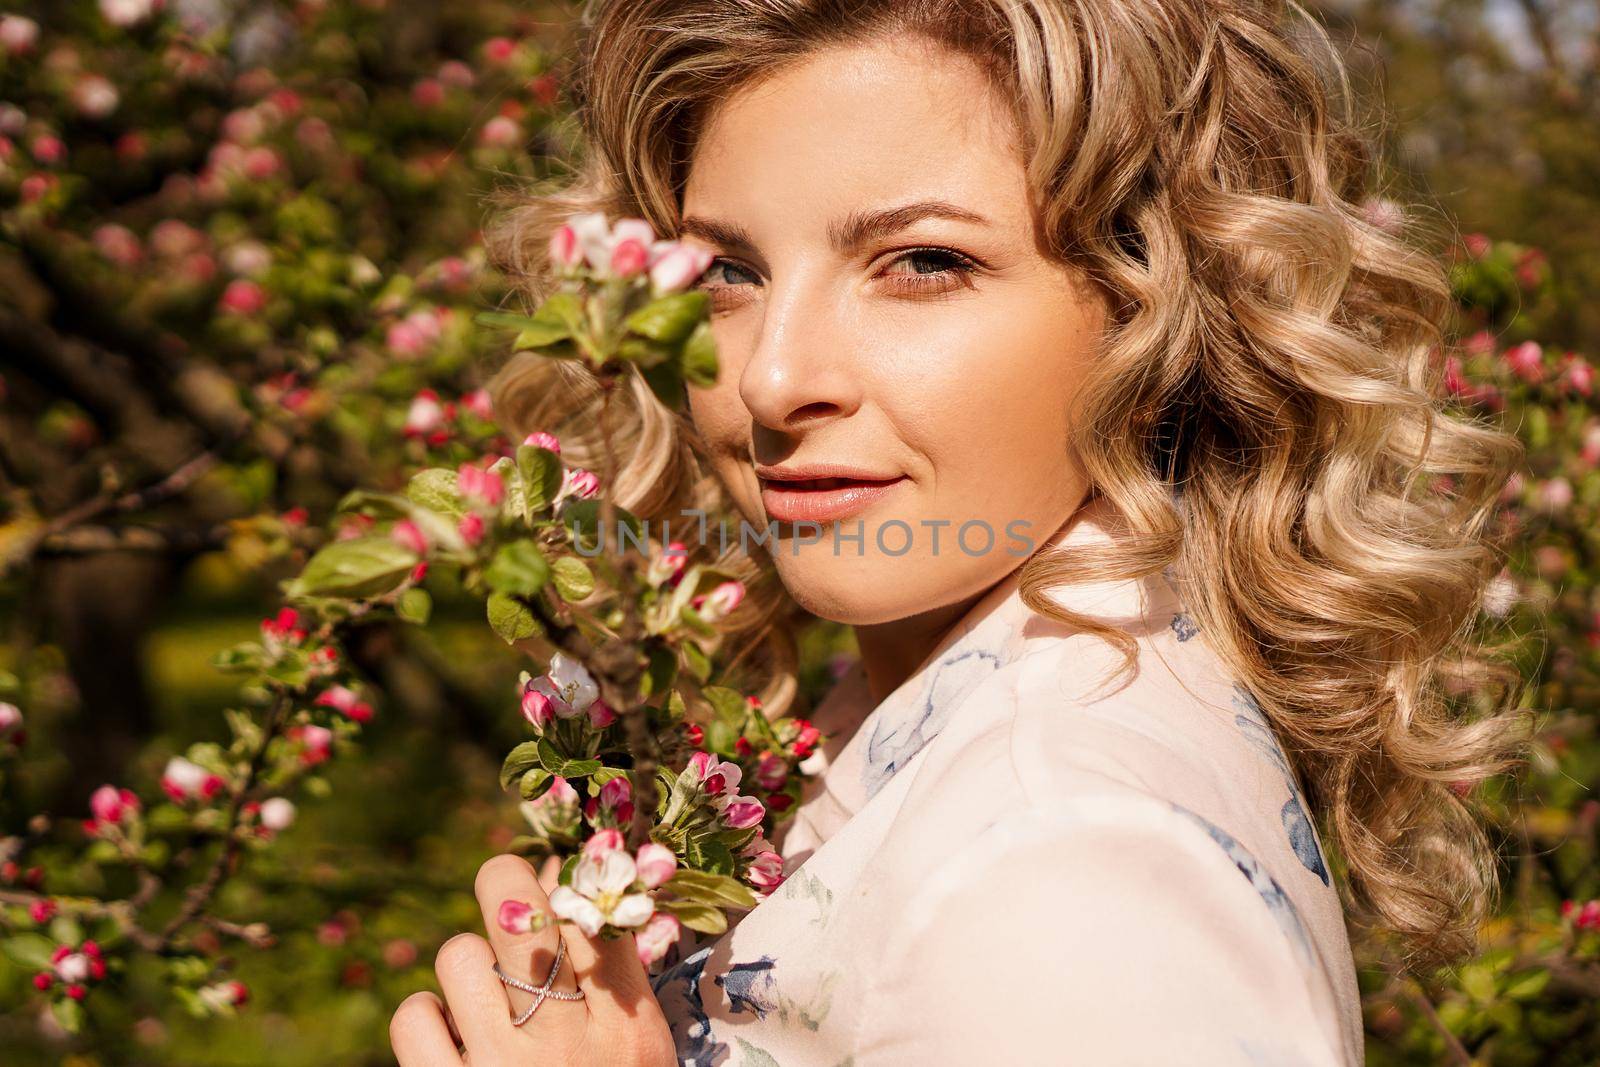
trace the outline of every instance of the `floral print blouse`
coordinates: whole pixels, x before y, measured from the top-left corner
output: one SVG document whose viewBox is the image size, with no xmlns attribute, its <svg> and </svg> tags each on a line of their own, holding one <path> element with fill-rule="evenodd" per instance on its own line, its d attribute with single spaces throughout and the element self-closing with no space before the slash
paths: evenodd
<svg viewBox="0 0 1600 1067">
<path fill-rule="evenodd" d="M 855 1067 L 1002 1064 L 1356 1065 L 1364 1059 L 1358 995 L 1342 909 L 1302 792 L 1254 698 L 1228 674 L 1179 601 L 1169 575 L 1063 587 L 1052 594 L 1060 603 L 1122 625 L 1138 637 L 1138 674 L 1119 690 L 1111 677 L 1122 656 L 1107 643 L 1031 611 L 1020 599 L 1015 572 L 976 603 L 916 671 L 874 709 L 859 663 L 841 679 L 812 716 L 833 739 L 810 758 L 821 772 L 775 843 L 784 859 L 784 881 L 721 936 L 684 941 L 657 965 L 653 988 L 675 1035 L 681 1065 Z M 1116 537 L 1115 513 L 1097 496 L 1051 540 L 1073 545 Z"/>
</svg>

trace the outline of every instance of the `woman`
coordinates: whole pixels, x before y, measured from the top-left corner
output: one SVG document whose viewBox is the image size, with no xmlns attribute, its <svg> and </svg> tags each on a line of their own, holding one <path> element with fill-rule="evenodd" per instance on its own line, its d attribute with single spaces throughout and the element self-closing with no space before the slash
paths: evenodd
<svg viewBox="0 0 1600 1067">
<path fill-rule="evenodd" d="M 1507 712 L 1464 721 L 1440 686 L 1447 669 L 1486 678 L 1490 661 L 1464 637 L 1499 554 L 1484 534 L 1494 498 L 1518 458 L 1514 439 L 1440 410 L 1433 353 L 1448 293 L 1439 265 L 1364 216 L 1368 158 L 1324 88 L 1339 68 L 1280 4 L 1202 0 L 629 0 L 590 7 L 578 86 L 591 153 L 579 179 L 512 214 L 501 236 L 506 261 L 538 294 L 547 235 L 572 211 L 640 216 L 715 256 L 705 275 L 722 373 L 677 422 L 638 385 L 621 502 L 644 516 L 674 517 L 718 489 L 758 531 L 776 521 L 777 538 L 744 562 L 781 580 L 740 612 L 747 635 L 782 636 L 783 603 L 853 626 L 862 656 L 813 716 L 831 739 L 780 847 L 786 881 L 719 939 L 685 945 L 651 976 L 622 942 L 590 941 L 574 928 L 452 939 L 436 965 L 447 1002 L 419 993 L 397 1011 L 392 1031 L 402 1064 L 457 1063 L 452 1021 L 471 1063 L 911 1064 L 1004 1063 L 1359 1064 L 1363 1031 L 1340 889 L 1354 915 L 1392 933 L 1416 959 L 1445 960 L 1466 946 L 1493 893 L 1493 857 L 1456 786 L 1508 766 L 1521 724 Z M 594 398 L 578 370 L 530 359 L 510 363 L 495 381 L 496 409 L 516 430 L 546 429 L 572 399 Z M 508 897 L 546 903 L 528 863 L 497 856 L 477 879 L 486 917 Z M 512 975 L 571 993 L 514 1026 L 534 999 L 492 976 L 495 961 Z M 794 680 L 782 656 L 769 657 L 768 707 L 787 704 Z"/>
</svg>

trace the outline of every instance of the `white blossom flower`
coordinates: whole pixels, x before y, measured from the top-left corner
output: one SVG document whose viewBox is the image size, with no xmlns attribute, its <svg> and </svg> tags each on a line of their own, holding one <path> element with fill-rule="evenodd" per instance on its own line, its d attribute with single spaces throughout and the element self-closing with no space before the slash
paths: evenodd
<svg viewBox="0 0 1600 1067">
<path fill-rule="evenodd" d="M 587 935 L 595 936 L 606 922 L 620 928 L 638 927 L 647 922 L 656 910 L 653 898 L 646 892 L 628 892 L 638 878 L 635 860 L 625 850 L 615 849 L 600 855 L 583 855 L 575 866 L 571 886 L 558 886 L 550 895 L 551 908 L 558 917 L 574 923 Z"/>
</svg>

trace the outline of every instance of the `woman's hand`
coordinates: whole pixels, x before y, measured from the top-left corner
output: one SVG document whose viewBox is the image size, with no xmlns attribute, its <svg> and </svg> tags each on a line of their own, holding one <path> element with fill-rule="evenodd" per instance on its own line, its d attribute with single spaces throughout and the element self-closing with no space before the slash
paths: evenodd
<svg viewBox="0 0 1600 1067">
<path fill-rule="evenodd" d="M 559 864 L 550 858 L 540 876 L 524 858 L 506 853 L 489 859 L 480 868 L 474 884 L 489 940 L 472 933 L 460 933 L 441 946 L 434 965 L 445 1000 L 429 991 L 414 992 L 399 1005 L 390 1022 L 391 1044 L 401 1067 L 439 1067 L 469 1063 L 474 1067 L 524 1067 L 535 1064 L 623 1067 L 675 1067 L 677 1061 L 670 1029 L 656 1001 L 631 933 L 610 941 L 588 936 L 571 923 L 558 923 L 549 907 L 547 890 L 555 887 Z M 567 947 L 553 990 L 585 992 L 583 1000 L 546 999 L 520 1029 L 512 1021 L 534 1002 L 533 994 L 504 985 L 491 969 L 497 960 L 505 973 L 539 987 L 544 983 L 556 955 L 559 935 Z M 503 900 L 521 901 L 550 917 L 547 926 L 530 933 L 509 933 L 497 921 Z"/>
</svg>

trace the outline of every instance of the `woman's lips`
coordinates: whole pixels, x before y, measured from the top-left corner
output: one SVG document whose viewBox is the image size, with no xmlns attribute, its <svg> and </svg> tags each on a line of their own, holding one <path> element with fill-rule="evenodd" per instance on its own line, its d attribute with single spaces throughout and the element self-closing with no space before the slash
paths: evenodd
<svg viewBox="0 0 1600 1067">
<path fill-rule="evenodd" d="M 827 523 L 858 513 L 891 493 L 906 477 L 902 475 L 892 479 L 870 481 L 846 478 L 824 478 L 804 480 L 761 479 L 761 498 L 768 517 L 779 522 L 803 522 Z"/>
</svg>

